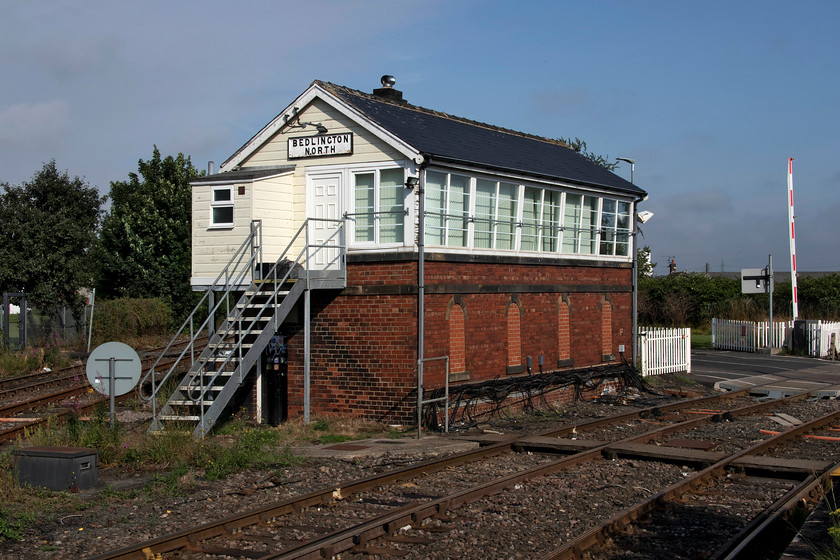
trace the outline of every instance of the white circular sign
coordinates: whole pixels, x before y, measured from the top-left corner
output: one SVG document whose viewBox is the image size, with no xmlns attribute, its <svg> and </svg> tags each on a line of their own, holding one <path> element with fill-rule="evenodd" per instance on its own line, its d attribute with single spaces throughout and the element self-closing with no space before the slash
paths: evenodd
<svg viewBox="0 0 840 560">
<path fill-rule="evenodd" d="M 114 375 L 114 395 L 118 396 L 126 394 L 134 388 L 139 380 L 142 368 L 140 359 L 135 350 L 128 345 L 120 342 L 108 342 L 99 346 L 90 354 L 86 366 L 87 378 L 93 388 L 106 396 L 110 396 L 109 390 L 110 384 L 111 364 L 113 359 Z"/>
</svg>

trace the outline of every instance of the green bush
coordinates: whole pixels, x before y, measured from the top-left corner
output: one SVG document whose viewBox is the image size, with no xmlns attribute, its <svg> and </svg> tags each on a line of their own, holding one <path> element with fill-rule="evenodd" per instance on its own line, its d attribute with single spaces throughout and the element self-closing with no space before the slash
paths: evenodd
<svg viewBox="0 0 840 560">
<path fill-rule="evenodd" d="M 159 298 L 147 299 L 124 299 L 107 300 L 97 304 L 94 312 L 93 325 L 93 336 L 97 344 L 108 341 L 119 341 L 128 343 L 140 337 L 163 335 L 170 331 L 172 323 L 172 314 L 171 310 L 164 300 Z"/>
<path fill-rule="evenodd" d="M 638 287 L 638 301 L 639 325 L 702 328 L 708 326 L 713 317 L 737 320 L 756 321 L 767 321 L 769 309 L 769 294 L 741 294 L 741 280 L 699 273 L 688 273 L 657 277 L 640 277 Z M 822 277 L 800 276 L 798 282 L 799 314 L 801 319 L 840 320 L 840 273 L 833 273 Z M 791 301 L 792 297 L 791 282 L 775 283 L 773 298 L 774 320 L 790 320 L 792 313 Z"/>
</svg>

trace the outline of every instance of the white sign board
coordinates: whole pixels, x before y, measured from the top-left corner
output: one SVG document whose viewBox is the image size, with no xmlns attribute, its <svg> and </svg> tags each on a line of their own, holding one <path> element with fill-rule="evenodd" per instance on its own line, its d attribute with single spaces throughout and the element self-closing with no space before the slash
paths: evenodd
<svg viewBox="0 0 840 560">
<path fill-rule="evenodd" d="M 288 138 L 288 158 L 292 159 L 297 158 L 326 156 L 348 154 L 353 154 L 353 133 L 341 133 L 337 134 L 320 134 L 313 136 Z"/>
<path fill-rule="evenodd" d="M 769 280 L 766 268 L 759 268 L 755 269 L 742 269 L 741 274 L 742 293 L 747 294 L 766 293 L 770 292 L 768 284 Z"/>
<path fill-rule="evenodd" d="M 108 342 L 99 346 L 90 354 L 86 366 L 86 371 L 89 382 L 94 389 L 103 395 L 110 396 L 111 361 L 113 360 L 114 368 L 114 396 L 120 396 L 126 394 L 135 387 L 140 377 L 142 368 L 140 359 L 135 350 L 126 344 L 119 342 Z"/>
</svg>

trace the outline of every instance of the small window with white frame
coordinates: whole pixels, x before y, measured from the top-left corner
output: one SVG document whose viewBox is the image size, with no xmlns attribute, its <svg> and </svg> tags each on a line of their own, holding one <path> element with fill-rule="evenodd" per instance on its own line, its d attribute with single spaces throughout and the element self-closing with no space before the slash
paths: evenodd
<svg viewBox="0 0 840 560">
<path fill-rule="evenodd" d="M 234 202 L 233 197 L 234 188 L 231 184 L 227 186 L 218 186 L 212 188 L 211 213 L 210 227 L 218 228 L 233 227 Z"/>
</svg>

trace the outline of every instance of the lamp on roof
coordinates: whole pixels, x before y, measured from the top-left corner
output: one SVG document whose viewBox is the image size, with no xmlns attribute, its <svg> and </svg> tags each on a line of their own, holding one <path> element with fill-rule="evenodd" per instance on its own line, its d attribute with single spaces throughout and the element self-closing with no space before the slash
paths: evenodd
<svg viewBox="0 0 840 560">
<path fill-rule="evenodd" d="M 298 121 L 296 124 L 292 124 L 289 128 L 304 128 L 307 126 L 314 126 L 319 134 L 324 134 L 328 132 L 328 130 L 322 123 L 302 122 Z"/>
</svg>

